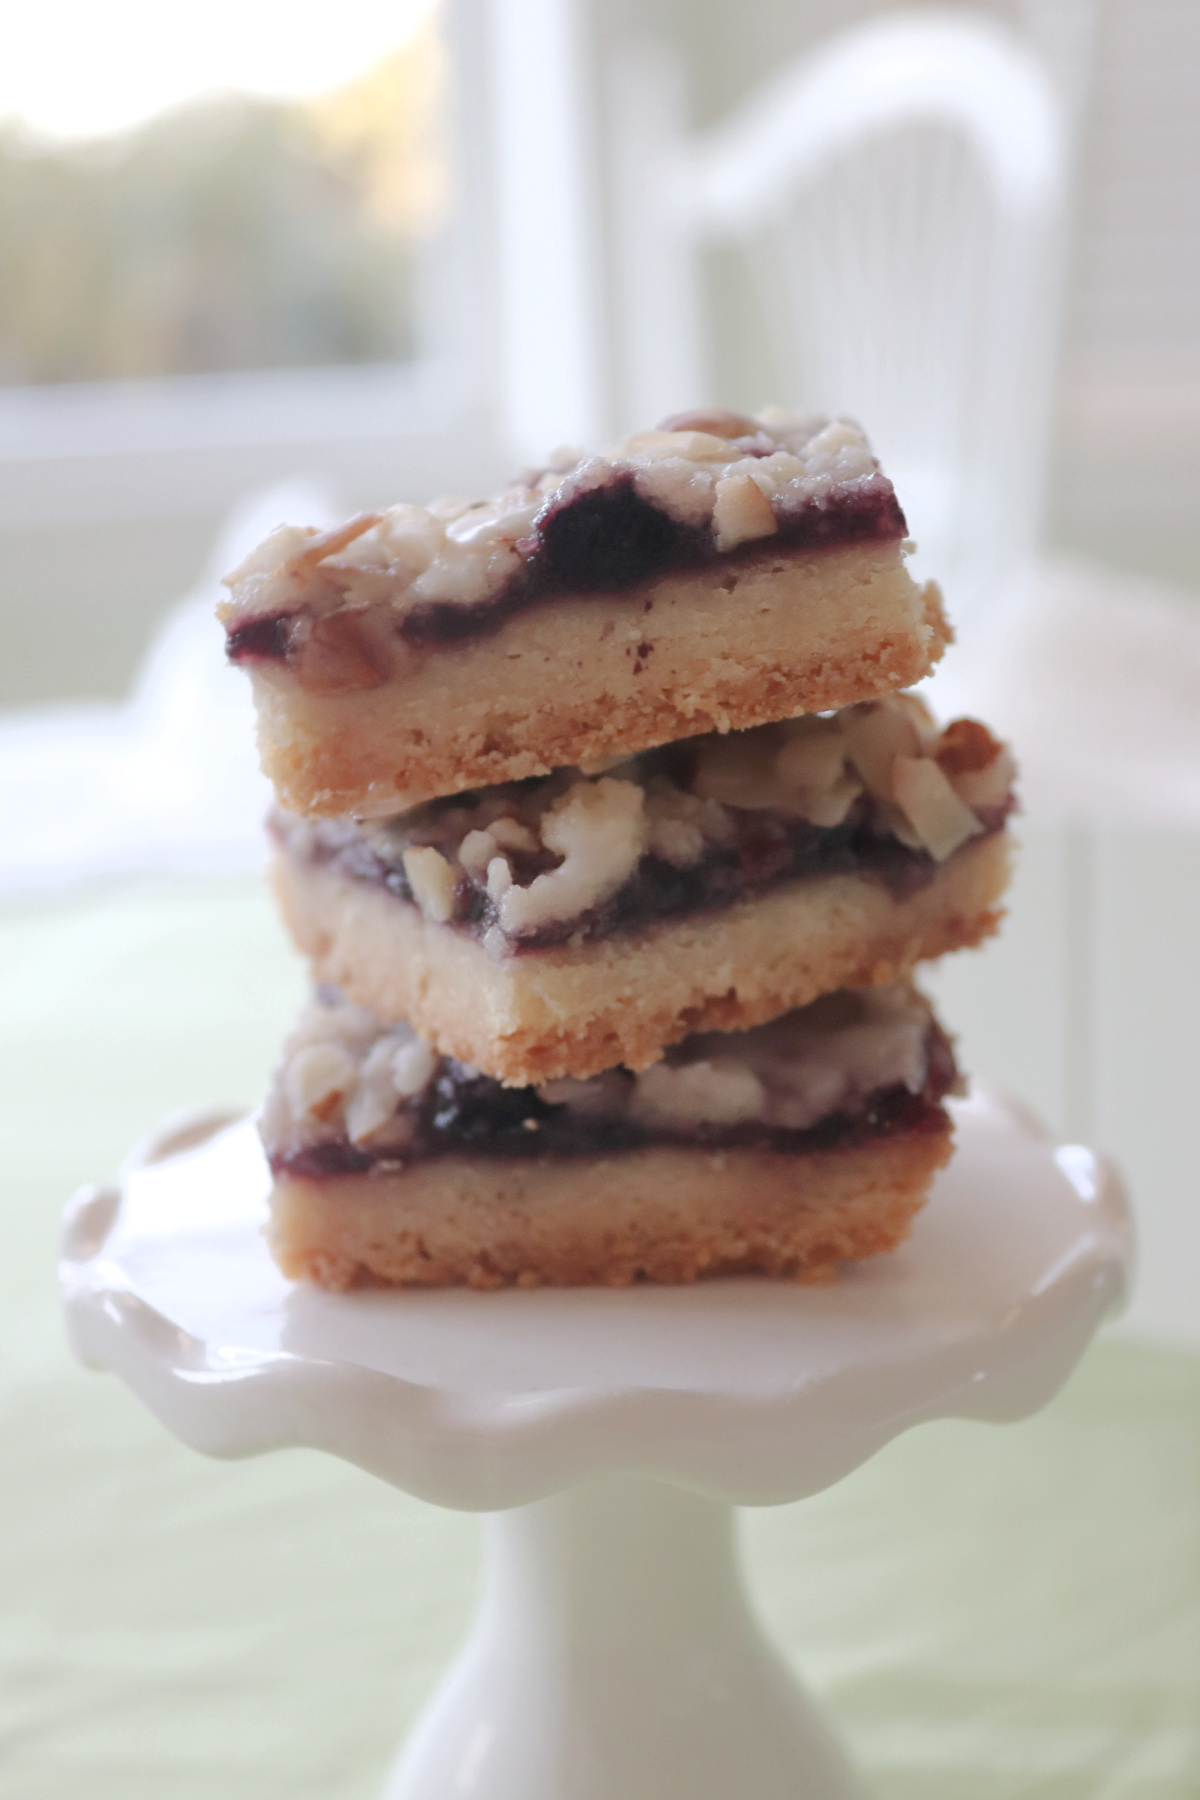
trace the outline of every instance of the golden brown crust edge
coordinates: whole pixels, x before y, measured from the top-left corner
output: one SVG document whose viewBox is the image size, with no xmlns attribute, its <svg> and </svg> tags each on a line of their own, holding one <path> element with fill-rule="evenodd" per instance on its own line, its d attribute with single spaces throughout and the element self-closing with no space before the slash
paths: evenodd
<svg viewBox="0 0 1200 1800">
<path fill-rule="evenodd" d="M 951 1157 L 953 1136 L 946 1131 L 905 1134 L 854 1147 L 790 1155 L 756 1150 L 705 1151 L 663 1146 L 608 1157 L 519 1162 L 455 1156 L 413 1166 L 399 1173 L 335 1177 L 319 1182 L 278 1178 L 272 1194 L 268 1239 L 284 1274 L 338 1291 L 368 1283 L 419 1286 L 625 1286 L 634 1282 L 687 1283 L 713 1275 L 755 1272 L 810 1281 L 830 1278 L 839 1264 L 890 1251 L 904 1238 L 935 1174 Z"/>
<path fill-rule="evenodd" d="M 967 845 L 944 864 L 927 887 L 899 901 L 869 877 L 835 876 L 794 883 L 716 912 L 660 923 L 641 932 L 492 963 L 473 939 L 425 920 L 417 909 L 380 889 L 277 855 L 272 877 L 284 920 L 298 947 L 311 959 L 316 979 L 337 986 L 390 1022 L 406 1019 L 442 1052 L 474 1065 L 507 1085 L 525 1085 L 568 1074 L 583 1078 L 614 1065 L 645 1068 L 669 1045 L 696 1031 L 737 1029 L 760 1024 L 837 988 L 887 984 L 906 976 L 918 962 L 980 943 L 997 928 L 1009 872 L 1009 835 L 1002 833 Z"/>
<path fill-rule="evenodd" d="M 802 553 L 776 553 L 726 571 L 718 565 L 613 595 L 579 597 L 517 614 L 491 636 L 415 653 L 408 672 L 377 688 L 337 694 L 308 694 L 282 670 L 252 666 L 262 763 L 286 809 L 309 816 L 381 815 L 431 798 L 637 750 L 712 730 L 742 729 L 802 713 L 834 709 L 911 685 L 929 674 L 952 636 L 935 586 L 918 589 L 905 570 L 898 544 L 874 544 Z"/>
</svg>

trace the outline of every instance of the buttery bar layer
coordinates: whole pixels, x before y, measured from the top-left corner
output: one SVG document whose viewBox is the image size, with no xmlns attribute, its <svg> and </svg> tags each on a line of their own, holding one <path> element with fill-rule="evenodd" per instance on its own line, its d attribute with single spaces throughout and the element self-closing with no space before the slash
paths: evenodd
<svg viewBox="0 0 1200 1800">
<path fill-rule="evenodd" d="M 253 677 L 263 764 L 285 808 L 311 817 L 384 816 L 433 797 L 534 775 L 715 730 L 724 731 L 847 705 L 898 689 L 928 675 L 951 637 L 935 587 L 917 588 L 904 568 L 906 526 L 894 493 L 856 427 L 767 412 L 754 419 L 706 413 L 633 438 L 611 457 L 575 456 L 525 477 L 493 502 L 394 507 L 326 534 L 282 527 L 230 578 L 231 598 L 222 609 L 229 655 Z"/>
<path fill-rule="evenodd" d="M 366 1012 L 327 996 L 310 1009 L 287 1049 L 260 1126 L 274 1176 L 269 1239 L 283 1272 L 339 1290 L 366 1282 L 487 1287 L 691 1281 L 706 1275 L 753 1271 L 812 1280 L 828 1278 L 840 1263 L 890 1250 L 901 1240 L 951 1149 L 950 1121 L 940 1101 L 957 1082 L 951 1048 L 919 994 L 903 987 L 833 996 L 756 1032 L 696 1037 L 641 1077 L 618 1069 L 592 1079 L 509 1090 L 434 1052 L 404 1026 L 386 1030 Z"/>
<path fill-rule="evenodd" d="M 922 960 L 978 943 L 995 928 L 1008 874 L 1012 762 L 982 725 L 961 720 L 941 732 L 911 696 L 897 696 L 843 713 L 668 747 L 589 778 L 578 772 L 458 797 L 375 826 L 276 819 L 275 887 L 286 922 L 316 974 L 388 1020 L 407 1019 L 440 1049 L 508 1083 L 593 1074 L 617 1062 L 641 1069 L 691 1031 L 754 1026 L 835 988 L 893 982 Z"/>
</svg>

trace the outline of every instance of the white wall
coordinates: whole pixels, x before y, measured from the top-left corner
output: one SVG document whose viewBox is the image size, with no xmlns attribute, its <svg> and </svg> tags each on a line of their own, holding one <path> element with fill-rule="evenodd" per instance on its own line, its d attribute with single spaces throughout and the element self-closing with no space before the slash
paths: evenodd
<svg viewBox="0 0 1200 1800">
<path fill-rule="evenodd" d="M 947 959 L 924 982 L 960 1039 L 961 1061 L 969 1071 L 1019 1097 L 1062 1139 L 1088 1142 L 1116 1157 L 1133 1194 L 1139 1239 L 1139 1268 L 1133 1303 L 1121 1328 L 1139 1335 L 1200 1345 L 1200 1168 L 1194 1146 L 1200 1103 L 1200 965 L 1196 933 L 1200 915 L 1200 835 L 1113 827 L 1105 830 L 1024 822 L 1019 829 L 1023 844 L 1002 935 L 984 950 Z"/>
<path fill-rule="evenodd" d="M 1095 0 L 1090 80 L 1081 125 L 1077 204 L 1066 307 L 1048 526 L 1050 542 L 1200 587 L 1200 547 L 1190 521 L 1200 477 L 1200 6 L 1194 0 Z M 901 0 L 783 0 L 734 8 L 714 0 L 664 0 L 637 9 L 644 20 L 678 28 L 688 45 L 692 123 L 712 124 L 779 66 L 838 25 L 904 8 Z M 760 404 L 769 371 L 754 333 L 734 335 L 731 321 L 754 317 L 745 277 L 724 258 L 713 261 L 709 310 L 731 404 Z M 1078 8 L 1078 0 L 977 0 L 977 9 L 1009 22 L 1052 28 L 1057 14 Z"/>
</svg>

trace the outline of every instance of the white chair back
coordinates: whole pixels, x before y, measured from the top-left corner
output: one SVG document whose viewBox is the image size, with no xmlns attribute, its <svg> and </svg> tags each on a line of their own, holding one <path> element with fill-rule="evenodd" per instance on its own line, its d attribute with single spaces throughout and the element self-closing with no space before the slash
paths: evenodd
<svg viewBox="0 0 1200 1800">
<path fill-rule="evenodd" d="M 849 412 L 864 420 L 906 506 L 923 568 L 943 581 L 967 644 L 1035 554 L 1056 343 L 1069 150 L 1066 110 L 1042 61 L 1024 41 L 983 16 L 938 10 L 892 14 L 833 36 L 757 92 L 733 118 L 677 147 L 673 165 L 661 164 L 670 202 L 694 257 L 715 240 L 739 245 L 750 261 L 780 391 L 808 410 Z"/>
</svg>

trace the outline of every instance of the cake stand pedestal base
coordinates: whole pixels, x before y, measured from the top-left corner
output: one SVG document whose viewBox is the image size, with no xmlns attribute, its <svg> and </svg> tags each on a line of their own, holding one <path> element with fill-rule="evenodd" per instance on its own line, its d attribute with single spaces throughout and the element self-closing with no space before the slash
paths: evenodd
<svg viewBox="0 0 1200 1800">
<path fill-rule="evenodd" d="M 615 1476 L 487 1518 L 488 1570 L 482 1605 L 470 1640 L 415 1730 L 385 1789 L 384 1800 L 652 1800 L 864 1800 L 867 1794 L 824 1721 L 763 1635 L 750 1610 L 738 1571 L 730 1506 L 652 1481 Z"/>
</svg>

